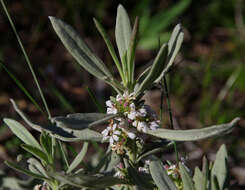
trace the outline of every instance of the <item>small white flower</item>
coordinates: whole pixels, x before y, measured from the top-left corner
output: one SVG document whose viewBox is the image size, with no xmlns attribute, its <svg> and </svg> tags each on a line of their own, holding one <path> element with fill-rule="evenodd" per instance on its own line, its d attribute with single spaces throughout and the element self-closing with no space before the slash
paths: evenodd
<svg viewBox="0 0 245 190">
<path fill-rule="evenodd" d="M 128 137 L 131 139 L 135 139 L 136 135 L 135 134 L 131 132 L 127 132 Z"/>
<path fill-rule="evenodd" d="M 138 112 L 137 111 L 138 116 L 143 117 L 145 117 L 147 114 L 147 110 L 143 108 L 140 108 Z"/>
<path fill-rule="evenodd" d="M 107 100 L 109 101 L 106 101 L 106 106 L 109 107 L 114 107 L 114 105 L 111 100 Z"/>
<path fill-rule="evenodd" d="M 130 106 L 131 111 L 135 111 L 136 108 L 134 103 L 132 103 L 128 106 Z"/>
<path fill-rule="evenodd" d="M 150 129 L 153 130 L 157 130 L 155 129 L 159 128 L 159 124 L 155 121 L 151 122 L 150 123 Z"/>
<path fill-rule="evenodd" d="M 117 171 L 114 175 L 114 177 L 123 178 L 124 177 L 121 171 Z"/>
<path fill-rule="evenodd" d="M 137 115 L 137 112 L 135 111 L 133 111 L 128 114 L 128 118 L 131 120 L 135 120 Z"/>
<path fill-rule="evenodd" d="M 127 90 L 123 95 L 123 98 L 127 100 L 135 100 L 136 98 L 135 97 L 135 93 L 134 92 L 129 94 Z"/>
<path fill-rule="evenodd" d="M 150 160 L 145 160 L 145 164 L 149 166 L 150 164 Z"/>
<path fill-rule="evenodd" d="M 118 94 L 116 97 L 116 101 L 119 101 L 123 99 L 121 95 Z"/>
<path fill-rule="evenodd" d="M 107 114 L 117 114 L 118 112 L 116 108 L 114 107 L 110 107 L 108 108 L 107 109 Z"/>
<path fill-rule="evenodd" d="M 137 123 L 139 123 L 137 121 L 133 121 L 132 125 L 135 127 L 137 127 Z"/>
<path fill-rule="evenodd" d="M 145 133 L 148 127 L 146 122 L 139 122 L 137 126 L 137 130 L 140 131 L 144 132 Z"/>
<path fill-rule="evenodd" d="M 149 171 L 149 169 L 148 168 L 140 167 L 139 166 L 138 171 L 141 172 L 148 173 Z"/>
</svg>

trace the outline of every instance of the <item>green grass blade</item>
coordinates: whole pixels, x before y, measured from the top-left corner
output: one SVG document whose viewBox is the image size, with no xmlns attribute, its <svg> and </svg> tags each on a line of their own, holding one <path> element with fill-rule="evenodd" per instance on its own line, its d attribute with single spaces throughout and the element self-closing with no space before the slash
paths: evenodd
<svg viewBox="0 0 245 190">
<path fill-rule="evenodd" d="M 9 76 L 16 84 L 19 88 L 29 99 L 35 106 L 40 112 L 44 113 L 40 106 L 39 105 L 36 101 L 31 95 L 28 91 L 19 80 L 15 77 L 13 73 L 11 73 L 3 63 L 4 62 L 0 61 L 0 64 L 2 68 L 6 71 Z"/>
<path fill-rule="evenodd" d="M 37 78 L 34 71 L 28 56 L 23 45 L 19 36 L 16 30 L 15 26 L 7 9 L 3 0 L 1 0 L 1 3 L 3 7 L 5 14 L 6 14 L 12 28 L 19 44 L 21 48 L 23 54 L 30 70 L 32 74 L 34 80 L 39 92 L 44 105 L 47 112 L 49 118 L 51 118 L 51 115 L 46 101 L 41 88 L 40 86 Z"/>
<path fill-rule="evenodd" d="M 96 107 L 100 113 L 105 113 L 105 109 L 104 108 L 99 102 L 96 98 L 94 94 L 91 89 L 87 86 L 86 88 L 88 92 L 90 97 L 94 103 Z"/>
</svg>

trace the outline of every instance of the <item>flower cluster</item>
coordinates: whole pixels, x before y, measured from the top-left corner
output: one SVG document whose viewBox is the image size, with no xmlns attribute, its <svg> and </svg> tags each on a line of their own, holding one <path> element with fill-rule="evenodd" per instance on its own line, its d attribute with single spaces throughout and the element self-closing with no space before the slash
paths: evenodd
<svg viewBox="0 0 245 190">
<path fill-rule="evenodd" d="M 107 114 L 118 114 L 118 118 L 112 119 L 106 129 L 102 131 L 103 141 L 109 140 L 110 145 L 113 151 L 119 154 L 123 154 L 127 145 L 127 143 L 133 140 L 139 140 L 142 144 L 144 141 L 144 137 L 143 139 L 141 133 L 146 133 L 147 130 L 155 130 L 159 127 L 160 123 L 154 111 L 148 106 L 142 103 L 137 103 L 134 92 L 130 94 L 126 92 L 122 95 L 117 95 L 116 98 L 112 97 L 111 100 L 106 101 L 107 110 Z"/>
</svg>

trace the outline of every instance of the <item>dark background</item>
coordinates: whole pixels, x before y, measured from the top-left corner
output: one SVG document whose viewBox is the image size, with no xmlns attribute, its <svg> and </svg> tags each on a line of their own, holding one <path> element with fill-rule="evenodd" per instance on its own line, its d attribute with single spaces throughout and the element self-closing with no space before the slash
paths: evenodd
<svg viewBox="0 0 245 190">
<path fill-rule="evenodd" d="M 142 72 L 143 68 L 153 59 L 157 52 L 159 36 L 162 43 L 166 41 L 175 25 L 180 22 L 183 26 L 185 34 L 185 39 L 180 52 L 176 59 L 176 67 L 170 74 L 168 78 L 172 110 L 174 117 L 174 126 L 181 129 L 196 128 L 229 121 L 238 116 L 243 118 L 245 116 L 245 57 L 244 53 L 245 41 L 245 10 L 243 0 L 216 0 L 212 1 L 204 0 L 195 1 L 187 0 L 177 1 L 161 0 L 124 1 L 92 0 L 88 1 L 76 0 L 46 0 L 38 1 L 24 0 L 20 1 L 14 0 L 7 0 L 6 4 L 35 70 L 53 116 L 76 112 L 96 112 L 96 107 L 88 93 L 87 86 L 91 89 L 101 103 L 109 98 L 112 92 L 110 88 L 90 75 L 80 67 L 65 49 L 53 30 L 47 16 L 54 16 L 60 18 L 70 24 L 80 33 L 83 38 L 102 60 L 113 70 L 112 60 L 102 39 L 95 27 L 92 18 L 95 17 L 103 23 L 115 45 L 114 32 L 115 20 L 118 3 L 122 3 L 128 12 L 132 23 L 138 14 L 142 26 L 140 32 L 141 39 L 136 54 L 136 73 Z M 186 143 L 178 147 L 183 157 L 187 156 L 187 161 L 198 164 L 203 154 L 207 154 L 210 159 L 214 159 L 214 154 L 222 143 L 226 143 L 230 157 L 229 161 L 232 173 L 232 178 L 237 180 L 241 184 L 245 184 L 245 127 L 245 122 L 242 118 L 240 123 L 231 134 L 221 137 L 193 143 Z M 5 14 L 1 6 L 0 23 L 0 59 L 3 63 L 25 87 L 42 106 L 40 97 L 29 69 Z M 0 67 L 1 82 L 0 95 L 0 106 L 1 118 L 8 117 L 19 119 L 10 104 L 9 98 L 15 99 L 21 109 L 27 113 L 37 122 L 45 122 L 46 118 L 35 107 L 17 86 L 4 69 Z M 23 151 L 19 147 L 20 141 L 14 137 L 4 124 L 0 120 L 0 160 L 15 159 L 17 153 Z M 153 89 L 146 97 L 147 102 L 158 112 L 160 101 L 160 93 Z M 169 128 L 167 111 L 164 115 L 165 127 Z M 6 169 L 0 161 L 0 167 Z"/>
</svg>

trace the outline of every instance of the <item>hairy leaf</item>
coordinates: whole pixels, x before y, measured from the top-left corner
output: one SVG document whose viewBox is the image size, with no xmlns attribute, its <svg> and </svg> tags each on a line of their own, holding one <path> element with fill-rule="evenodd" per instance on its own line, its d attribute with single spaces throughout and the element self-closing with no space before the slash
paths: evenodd
<svg viewBox="0 0 245 190">
<path fill-rule="evenodd" d="M 117 11 L 116 24 L 115 33 L 116 41 L 119 52 L 120 57 L 122 62 L 124 56 L 129 47 L 131 35 L 131 31 L 132 31 L 130 23 L 129 17 L 126 11 L 122 5 L 119 5 Z"/>
<path fill-rule="evenodd" d="M 25 143 L 29 145 L 30 145 L 34 146 L 40 150 L 41 150 L 41 146 L 39 144 L 36 140 L 26 128 L 20 123 L 12 119 L 6 118 L 2 120 L 5 122 L 5 123 L 17 137 Z"/>
<path fill-rule="evenodd" d="M 83 160 L 83 159 L 85 156 L 87 152 L 88 148 L 88 142 L 85 142 L 83 145 L 83 147 L 80 152 L 75 158 L 71 164 L 70 165 L 67 171 L 65 172 L 68 173 L 69 173 L 73 171 Z"/>
<path fill-rule="evenodd" d="M 179 164 L 180 172 L 182 181 L 183 181 L 184 190 L 196 190 L 192 181 L 192 179 L 189 174 L 185 167 L 185 166 L 180 163 Z"/>
<path fill-rule="evenodd" d="M 241 118 L 234 118 L 230 123 L 217 125 L 200 129 L 180 130 L 172 130 L 166 129 L 148 130 L 147 133 L 148 134 L 161 138 L 166 139 L 177 141 L 195 141 L 205 139 L 211 137 L 222 135 L 226 134 L 232 131 L 233 128 L 237 123 L 240 119 Z"/>
<path fill-rule="evenodd" d="M 39 125 L 35 124 L 21 111 L 13 100 L 11 101 L 16 111 L 25 122 L 31 127 L 36 130 L 40 132 L 44 130 L 45 131 L 56 138 L 61 140 L 70 142 L 82 140 L 87 141 L 94 141 L 101 142 L 102 138 L 102 134 L 99 133 L 95 131 L 89 129 L 79 130 L 74 130 L 66 128 L 57 127 L 56 125 Z"/>
<path fill-rule="evenodd" d="M 163 44 L 158 53 L 155 59 L 154 60 L 153 64 L 150 70 L 143 81 L 140 85 L 136 92 L 136 97 L 140 96 L 145 90 L 151 86 L 154 81 L 158 78 L 161 73 L 162 69 L 163 70 L 165 62 L 167 58 L 168 50 L 168 46 L 165 44 Z"/>
<path fill-rule="evenodd" d="M 67 24 L 63 21 L 57 18 L 53 17 L 49 17 L 50 20 L 55 31 L 66 48 L 81 66 L 90 73 L 96 77 L 111 85 L 115 90 L 119 92 L 119 87 L 121 91 L 123 87 L 121 84 L 115 80 L 110 72 L 102 61 L 96 56 L 93 53 L 79 35 L 71 26 Z"/>
<path fill-rule="evenodd" d="M 48 165 L 49 161 L 49 160 L 47 156 L 44 152 L 37 148 L 31 145 L 26 144 L 22 144 L 21 147 L 30 153 L 38 158 L 42 161 L 46 162 Z"/>
<path fill-rule="evenodd" d="M 100 113 L 76 113 L 74 114 L 67 115 L 67 117 L 60 116 L 56 117 L 53 117 L 51 120 L 56 123 L 57 126 L 66 128 L 80 130 L 90 128 L 101 124 L 105 124 L 108 120 L 112 119 L 118 115 L 110 114 L 112 115 Z"/>
<path fill-rule="evenodd" d="M 215 181 L 217 178 L 217 184 L 218 182 L 219 189 L 223 190 L 224 189 L 226 184 L 226 180 L 228 179 L 228 169 L 227 162 L 228 156 L 227 152 L 226 147 L 225 145 L 222 145 L 217 153 L 215 162 L 214 163 L 211 173 L 211 185 L 213 189 L 215 185 Z"/>
<path fill-rule="evenodd" d="M 39 175 L 29 171 L 30 170 L 27 170 L 21 167 L 17 164 L 7 161 L 5 161 L 5 164 L 9 166 L 9 167 L 18 171 L 32 177 L 44 180 L 48 180 L 49 179 L 44 176 L 40 175 Z"/>
<path fill-rule="evenodd" d="M 197 166 L 195 169 L 193 180 L 194 180 L 194 183 L 196 190 L 202 189 L 206 189 L 206 178 Z"/>
<path fill-rule="evenodd" d="M 154 181 L 159 189 L 162 190 L 177 190 L 176 186 L 174 184 L 170 178 L 167 174 L 166 170 L 165 170 L 163 165 L 161 161 L 158 158 L 154 157 L 154 158 L 150 163 L 150 172 Z"/>
</svg>

